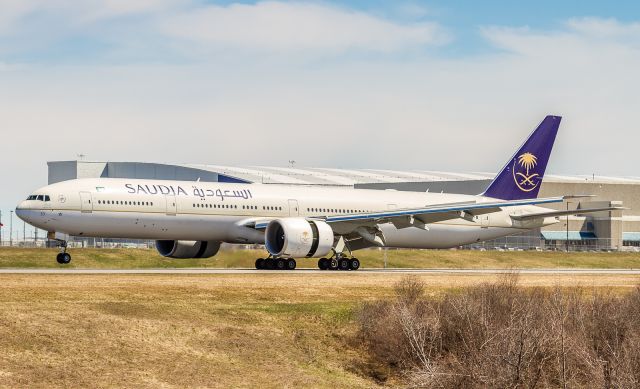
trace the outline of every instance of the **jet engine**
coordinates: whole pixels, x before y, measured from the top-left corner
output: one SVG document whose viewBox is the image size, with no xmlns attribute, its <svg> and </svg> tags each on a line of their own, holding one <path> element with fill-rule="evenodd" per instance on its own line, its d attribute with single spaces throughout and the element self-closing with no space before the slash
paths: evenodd
<svg viewBox="0 0 640 389">
<path fill-rule="evenodd" d="M 330 252 L 333 246 L 334 237 L 332 228 L 326 222 L 317 220 L 307 220 L 303 218 L 283 218 L 273 220 L 268 224 L 265 233 L 265 244 L 267 249 L 271 255 L 279 257 L 320 257 L 324 256 Z"/>
<path fill-rule="evenodd" d="M 156 240 L 156 248 L 160 255 L 171 258 L 179 258 L 183 259 L 190 258 L 209 258 L 214 256 L 218 252 L 221 243 L 217 241 L 186 241 L 182 240 L 178 241 L 172 240 Z"/>
</svg>

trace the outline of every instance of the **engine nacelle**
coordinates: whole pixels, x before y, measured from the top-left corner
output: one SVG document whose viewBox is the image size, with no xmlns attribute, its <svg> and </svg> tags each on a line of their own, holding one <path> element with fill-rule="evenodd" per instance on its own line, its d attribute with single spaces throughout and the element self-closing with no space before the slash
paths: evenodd
<svg viewBox="0 0 640 389">
<path fill-rule="evenodd" d="M 310 220 L 292 217 L 272 220 L 267 226 L 265 233 L 265 244 L 267 249 L 271 255 L 279 257 L 320 257 L 324 256 L 330 252 L 333 246 L 334 237 L 332 228 L 324 221 Z"/>
<path fill-rule="evenodd" d="M 171 258 L 179 258 L 183 259 L 190 258 L 209 258 L 214 256 L 218 252 L 221 243 L 217 241 L 186 241 L 164 240 L 156 240 L 156 248 L 160 255 Z"/>
</svg>

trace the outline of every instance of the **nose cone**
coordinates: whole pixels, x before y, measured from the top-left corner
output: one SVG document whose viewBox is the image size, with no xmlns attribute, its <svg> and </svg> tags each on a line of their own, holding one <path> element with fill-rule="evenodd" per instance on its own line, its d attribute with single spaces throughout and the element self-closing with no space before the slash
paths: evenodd
<svg viewBox="0 0 640 389">
<path fill-rule="evenodd" d="M 27 201 L 22 201 L 17 205 L 15 210 L 16 216 L 17 216 L 21 219 L 28 222 L 26 218 L 27 214 L 27 211 L 29 208 L 27 204 Z"/>
</svg>

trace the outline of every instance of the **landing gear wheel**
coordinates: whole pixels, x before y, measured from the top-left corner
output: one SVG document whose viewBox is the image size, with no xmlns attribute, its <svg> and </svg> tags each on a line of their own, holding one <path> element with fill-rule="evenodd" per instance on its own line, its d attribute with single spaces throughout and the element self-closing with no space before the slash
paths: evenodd
<svg viewBox="0 0 640 389">
<path fill-rule="evenodd" d="M 60 252 L 56 257 L 56 261 L 60 264 L 66 264 L 70 263 L 71 259 L 71 255 L 67 253 L 66 254 L 67 245 L 67 241 L 63 240 L 57 240 L 57 243 L 60 248 Z"/>
<path fill-rule="evenodd" d="M 360 262 L 357 258 L 353 258 L 349 261 L 350 269 L 353 270 L 358 270 L 360 266 Z"/>
<path fill-rule="evenodd" d="M 273 270 L 275 266 L 275 262 L 274 259 L 270 258 L 268 258 L 264 260 L 264 269 L 271 270 Z"/>
<path fill-rule="evenodd" d="M 329 267 L 329 260 L 326 258 L 322 258 L 318 260 L 318 268 L 321 270 L 327 270 Z"/>
<path fill-rule="evenodd" d="M 329 260 L 329 269 L 332 270 L 337 270 L 338 268 L 338 260 L 335 258 L 333 258 Z"/>
<path fill-rule="evenodd" d="M 276 269 L 279 270 L 284 270 L 285 268 L 285 261 L 282 259 L 277 259 L 276 262 Z"/>
<path fill-rule="evenodd" d="M 61 264 L 67 264 L 71 262 L 71 255 L 67 253 L 60 253 L 59 256 L 60 259 L 57 258 L 58 262 Z"/>
<path fill-rule="evenodd" d="M 349 259 L 343 258 L 338 261 L 338 265 L 340 270 L 349 270 L 350 268 L 350 261 L 348 260 Z"/>
<path fill-rule="evenodd" d="M 296 263 L 295 259 L 289 259 L 285 261 L 285 266 L 286 270 L 294 270 L 296 267 Z"/>
<path fill-rule="evenodd" d="M 265 260 L 262 258 L 258 258 L 255 262 L 255 268 L 259 270 L 261 270 L 265 268 L 264 263 Z"/>
</svg>

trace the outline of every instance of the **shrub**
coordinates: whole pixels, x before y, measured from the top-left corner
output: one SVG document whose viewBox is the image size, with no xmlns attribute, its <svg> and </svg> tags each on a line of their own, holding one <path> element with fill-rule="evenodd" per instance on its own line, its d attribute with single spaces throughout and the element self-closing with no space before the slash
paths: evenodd
<svg viewBox="0 0 640 389">
<path fill-rule="evenodd" d="M 466 289 L 460 293 L 447 292 L 441 299 L 424 297 L 424 286 L 416 277 L 405 278 L 395 286 L 395 299 L 364 304 L 358 313 L 359 337 L 367 348 L 374 363 L 385 365 L 403 377 L 410 386 L 442 388 L 479 387 L 640 387 L 640 288 L 625 296 L 599 292 L 591 294 L 580 288 L 564 289 L 522 288 L 517 285 L 517 274 L 512 273 L 495 283 L 488 283 Z"/>
</svg>

